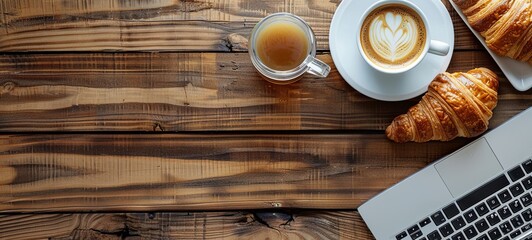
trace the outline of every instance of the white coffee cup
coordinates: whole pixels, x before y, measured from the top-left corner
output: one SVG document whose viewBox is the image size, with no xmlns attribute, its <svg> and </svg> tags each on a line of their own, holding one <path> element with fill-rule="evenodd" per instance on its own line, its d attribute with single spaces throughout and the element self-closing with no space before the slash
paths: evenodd
<svg viewBox="0 0 532 240">
<path fill-rule="evenodd" d="M 359 51 L 366 62 L 372 67 L 378 71 L 389 74 L 396 74 L 405 72 L 413 68 L 419 64 L 428 53 L 429 53 L 441 56 L 445 56 L 449 53 L 450 47 L 447 43 L 431 39 L 431 30 L 427 22 L 427 19 L 423 12 L 414 4 L 406 0 L 382 0 L 373 4 L 365 11 L 357 29 L 356 38 Z M 401 5 L 414 11 L 419 15 L 424 25 L 426 36 L 424 46 L 416 59 L 412 61 L 407 65 L 396 68 L 387 68 L 374 63 L 366 54 L 361 42 L 361 33 L 364 22 L 368 16 L 371 13 L 378 8 L 387 6 L 385 5 Z"/>
</svg>

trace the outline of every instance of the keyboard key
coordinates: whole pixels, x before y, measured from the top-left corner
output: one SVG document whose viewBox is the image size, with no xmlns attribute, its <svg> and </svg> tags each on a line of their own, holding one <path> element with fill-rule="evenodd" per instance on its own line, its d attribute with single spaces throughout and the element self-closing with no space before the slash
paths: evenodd
<svg viewBox="0 0 532 240">
<path fill-rule="evenodd" d="M 501 205 L 499 201 L 496 196 L 495 196 L 491 197 L 491 198 L 487 200 L 487 203 L 490 209 L 493 210 Z"/>
<path fill-rule="evenodd" d="M 524 190 L 521 184 L 519 183 L 517 183 L 515 184 L 510 187 L 510 191 L 514 197 L 516 197 L 522 193 L 524 192 Z"/>
<path fill-rule="evenodd" d="M 442 238 L 438 231 L 434 231 L 432 232 L 427 235 L 427 239 L 430 240 L 441 240 Z"/>
<path fill-rule="evenodd" d="M 418 240 L 427 240 L 427 238 L 425 237 L 423 237 Z"/>
<path fill-rule="evenodd" d="M 486 217 L 486 218 L 488 222 L 489 222 L 491 226 L 493 226 L 501 221 L 498 215 L 499 214 L 495 212 L 490 214 Z"/>
<path fill-rule="evenodd" d="M 500 229 L 503 234 L 507 234 L 511 232 L 513 229 L 513 228 L 509 221 L 508 221 L 501 223 L 499 226 Z"/>
<path fill-rule="evenodd" d="M 465 235 L 464 237 L 463 233 L 460 232 L 456 234 L 451 237 L 452 240 L 466 240 Z"/>
<path fill-rule="evenodd" d="M 482 235 L 475 240 L 490 240 L 486 234 Z"/>
<path fill-rule="evenodd" d="M 397 235 L 396 234 L 396 239 L 399 240 L 400 240 L 407 237 L 407 235 L 406 231 L 404 231 L 402 232 Z"/>
<path fill-rule="evenodd" d="M 485 184 L 471 192 L 466 195 L 458 200 L 457 203 L 461 210 L 463 211 L 485 199 L 491 195 L 495 193 L 501 189 L 509 185 L 510 183 L 507 178 L 504 174 L 503 174 Z"/>
<path fill-rule="evenodd" d="M 513 213 L 517 213 L 519 211 L 523 208 L 519 201 L 519 200 L 515 199 L 517 200 L 515 200 L 509 204 L 510 207 Z"/>
<path fill-rule="evenodd" d="M 530 205 L 531 203 L 532 205 L 532 196 L 528 193 L 525 194 L 520 197 L 521 202 L 524 208 L 525 207 L 526 207 Z"/>
<path fill-rule="evenodd" d="M 532 176 L 530 176 L 526 178 L 521 182 L 523 184 L 524 188 L 528 190 L 532 188 Z"/>
<path fill-rule="evenodd" d="M 488 231 L 488 235 L 489 235 L 491 240 L 495 240 L 501 238 L 502 236 L 501 231 L 500 233 L 499 229 L 495 228 Z"/>
<path fill-rule="evenodd" d="M 467 222 L 470 223 L 477 219 L 478 217 L 474 210 L 472 209 L 470 210 L 463 215 Z"/>
<path fill-rule="evenodd" d="M 432 222 L 433 221 L 436 225 L 437 226 L 438 226 L 445 222 L 446 220 L 442 212 L 440 211 L 437 212 L 431 215 Z"/>
<path fill-rule="evenodd" d="M 428 217 L 424 219 L 419 223 L 420 227 L 423 227 L 431 223 L 430 217 L 429 219 Z"/>
<path fill-rule="evenodd" d="M 475 224 L 476 227 L 479 233 L 480 233 L 488 229 L 489 227 L 489 226 L 485 219 L 480 219 L 482 220 L 477 221 Z"/>
<path fill-rule="evenodd" d="M 532 224 L 529 223 L 525 225 L 521 228 L 522 233 L 523 232 L 525 232 L 531 229 L 532 229 Z"/>
<path fill-rule="evenodd" d="M 526 173 L 531 173 L 532 171 L 532 159 L 528 159 L 530 160 L 525 161 L 522 165 Z"/>
<path fill-rule="evenodd" d="M 487 204 L 482 203 L 478 205 L 475 208 L 475 209 L 480 217 L 481 216 L 482 216 L 489 212 L 489 210 L 487 206 L 485 205 Z"/>
<path fill-rule="evenodd" d="M 410 236 L 412 239 L 416 239 L 422 236 L 423 235 L 422 231 L 418 230 L 420 231 L 417 231 L 410 235 Z"/>
<path fill-rule="evenodd" d="M 452 234 L 454 231 L 449 223 L 446 224 L 439 228 L 439 230 L 443 237 L 446 237 Z"/>
<path fill-rule="evenodd" d="M 512 213 L 509 208 L 508 206 L 505 206 L 501 208 L 496 212 L 498 212 L 500 217 L 503 219 L 505 219 L 512 215 Z"/>
<path fill-rule="evenodd" d="M 464 228 L 464 233 L 468 239 L 472 239 L 474 237 L 478 234 L 475 228 L 473 227 L 475 226 L 470 226 L 465 229 Z"/>
<path fill-rule="evenodd" d="M 451 204 L 444 208 L 443 211 L 448 220 L 449 219 L 450 219 L 457 215 L 459 213 L 459 209 L 457 208 L 456 204 L 452 203 Z"/>
<path fill-rule="evenodd" d="M 521 231 L 519 230 L 515 230 L 517 231 L 512 232 L 510 235 L 511 238 L 515 238 L 519 236 L 521 233 Z"/>
<path fill-rule="evenodd" d="M 419 231 L 420 228 L 416 225 L 412 226 L 409 228 L 407 230 L 408 233 L 411 234 L 415 232 Z"/>
<path fill-rule="evenodd" d="M 518 215 L 514 217 L 510 220 L 512 224 L 515 227 L 513 228 L 518 228 L 522 226 L 524 224 L 523 220 L 520 215 Z"/>
<path fill-rule="evenodd" d="M 509 175 L 512 181 L 516 181 L 525 176 L 525 174 L 521 168 L 522 167 L 518 166 L 508 171 L 508 175 Z"/>
<path fill-rule="evenodd" d="M 455 230 L 458 230 L 465 226 L 466 224 L 465 220 L 460 216 L 458 216 L 458 217 L 452 220 L 451 223 Z"/>
<path fill-rule="evenodd" d="M 521 213 L 521 214 L 523 217 L 523 219 L 527 222 L 528 222 L 532 220 L 532 211 L 530 208 L 526 210 Z"/>
<path fill-rule="evenodd" d="M 498 196 L 502 203 L 504 203 L 512 199 L 512 198 L 509 192 L 507 191 L 509 190 L 506 190 L 502 191 L 502 192 L 498 194 Z"/>
<path fill-rule="evenodd" d="M 506 236 L 501 239 L 499 240 L 509 240 L 511 239 L 507 236 Z"/>
</svg>

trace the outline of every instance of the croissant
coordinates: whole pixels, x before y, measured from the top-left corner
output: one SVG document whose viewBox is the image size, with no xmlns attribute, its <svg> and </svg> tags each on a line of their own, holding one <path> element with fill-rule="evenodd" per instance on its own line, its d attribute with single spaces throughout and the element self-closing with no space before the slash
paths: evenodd
<svg viewBox="0 0 532 240">
<path fill-rule="evenodd" d="M 531 0 L 453 0 L 466 16 L 472 28 L 479 32 L 485 39 L 486 45 L 497 54 L 505 56 L 532 64 L 532 5 Z"/>
<path fill-rule="evenodd" d="M 449 73 L 440 73 L 430 84 L 427 92 L 418 104 L 410 108 L 407 113 L 396 117 L 386 130 L 386 134 L 388 138 L 396 142 L 406 142 L 410 141 L 419 142 L 424 142 L 432 140 L 448 141 L 457 137 L 472 137 L 477 136 L 484 132 L 488 127 L 489 120 L 492 116 L 492 111 L 497 104 L 498 97 L 497 92 L 499 83 L 497 75 L 489 69 L 483 68 L 479 68 L 468 71 L 467 73 L 459 72 L 451 74 Z"/>
</svg>

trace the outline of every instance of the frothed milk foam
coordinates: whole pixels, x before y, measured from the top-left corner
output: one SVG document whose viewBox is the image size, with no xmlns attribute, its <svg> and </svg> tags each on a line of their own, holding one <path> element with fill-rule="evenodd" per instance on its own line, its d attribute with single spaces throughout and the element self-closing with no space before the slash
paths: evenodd
<svg viewBox="0 0 532 240">
<path fill-rule="evenodd" d="M 420 16 L 413 10 L 405 6 L 396 4 L 392 4 L 379 7 L 371 12 L 366 18 L 363 23 L 360 34 L 360 39 L 362 47 L 367 57 L 374 63 L 384 68 L 401 68 L 407 66 L 416 60 L 421 54 L 425 46 L 426 38 L 426 32 L 424 23 Z"/>
</svg>

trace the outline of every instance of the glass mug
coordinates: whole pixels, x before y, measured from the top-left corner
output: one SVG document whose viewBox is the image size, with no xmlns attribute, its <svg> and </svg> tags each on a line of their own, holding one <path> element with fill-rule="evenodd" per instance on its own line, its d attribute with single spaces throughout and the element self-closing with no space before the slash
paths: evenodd
<svg viewBox="0 0 532 240">
<path fill-rule="evenodd" d="M 292 14 L 282 12 L 267 16 L 256 24 L 251 33 L 249 40 L 249 55 L 254 66 L 264 79 L 272 83 L 279 84 L 288 84 L 298 81 L 305 72 L 321 77 L 326 77 L 330 71 L 330 66 L 316 58 L 316 38 L 310 26 L 301 18 Z M 297 26 L 303 32 L 308 44 L 306 56 L 299 65 L 291 69 L 285 70 L 280 70 L 274 69 L 266 65 L 259 55 L 257 47 L 258 38 L 263 31 L 276 23 L 286 23 Z"/>
</svg>

